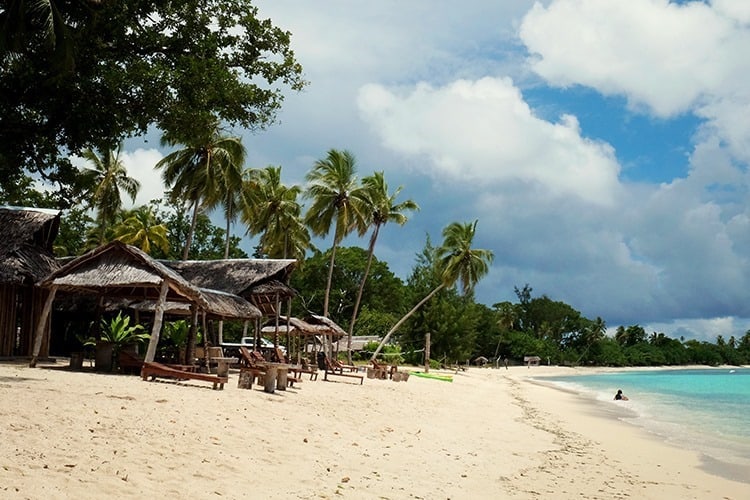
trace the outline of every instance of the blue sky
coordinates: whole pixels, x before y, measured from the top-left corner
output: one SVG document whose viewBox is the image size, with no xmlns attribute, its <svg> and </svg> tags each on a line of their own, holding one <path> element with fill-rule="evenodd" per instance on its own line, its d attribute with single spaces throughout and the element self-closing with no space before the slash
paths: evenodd
<svg viewBox="0 0 750 500">
<path fill-rule="evenodd" d="M 259 134 L 238 130 L 248 148 L 250 168 L 281 164 L 284 182 L 301 184 L 313 163 L 333 147 L 355 153 L 361 177 L 382 169 L 392 188 L 403 185 L 402 197 L 415 200 L 423 207 L 403 228 L 386 226 L 375 254 L 401 276 L 406 278 L 428 234 L 439 242 L 441 229 L 450 222 L 479 220 L 476 245 L 496 253 L 492 270 L 477 288 L 477 299 L 487 304 L 516 299 L 512 288 L 529 283 L 536 294 L 567 302 L 588 317 L 601 316 L 611 328 L 636 324 L 674 336 L 714 340 L 717 334 L 741 336 L 750 327 L 748 169 L 750 158 L 750 58 L 750 2 L 739 0 L 670 3 L 664 0 L 503 0 L 375 2 L 319 0 L 314 6 L 300 0 L 265 0 L 256 2 L 261 16 L 292 33 L 292 45 L 311 85 L 303 93 L 288 93 L 278 124 Z M 155 136 L 127 141 L 126 167 L 147 185 L 139 202 L 162 194 L 153 165 L 164 155 Z M 351 239 L 346 243 L 366 245 L 366 240 Z"/>
</svg>

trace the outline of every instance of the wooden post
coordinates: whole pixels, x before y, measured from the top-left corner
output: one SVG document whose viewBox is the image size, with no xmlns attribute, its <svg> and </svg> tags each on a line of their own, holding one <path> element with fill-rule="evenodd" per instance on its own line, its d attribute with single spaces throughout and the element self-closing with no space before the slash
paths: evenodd
<svg viewBox="0 0 750 500">
<path fill-rule="evenodd" d="M 196 304 L 191 303 L 190 308 L 191 320 L 186 343 L 185 358 L 179 362 L 186 365 L 193 365 L 195 361 L 195 352 L 197 335 L 198 325 L 198 309 Z"/>
<path fill-rule="evenodd" d="M 154 315 L 154 322 L 152 326 L 152 330 L 144 361 L 149 362 L 153 362 L 155 358 L 156 350 L 159 338 L 163 320 L 163 316 L 166 305 L 166 299 L 169 286 L 167 280 L 163 280 L 161 286 L 159 298 L 156 304 Z"/>
<path fill-rule="evenodd" d="M 43 308 L 42 313 L 37 322 L 31 362 L 29 366 L 33 368 L 36 366 L 44 335 L 46 326 L 49 320 L 52 304 L 58 287 L 56 285 L 51 287 Z"/>
<path fill-rule="evenodd" d="M 429 373 L 430 361 L 430 342 L 431 344 L 430 336 L 430 332 L 426 332 L 425 349 L 425 373 Z"/>
</svg>

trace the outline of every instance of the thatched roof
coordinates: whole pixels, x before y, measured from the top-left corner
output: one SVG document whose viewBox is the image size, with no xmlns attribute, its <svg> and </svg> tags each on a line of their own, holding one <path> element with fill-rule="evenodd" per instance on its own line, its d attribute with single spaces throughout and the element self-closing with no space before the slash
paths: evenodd
<svg viewBox="0 0 750 500">
<path fill-rule="evenodd" d="M 241 297 L 216 290 L 200 289 L 200 291 L 204 296 L 208 302 L 207 317 L 215 319 L 254 319 L 262 316 L 261 311 L 250 303 Z M 189 316 L 191 313 L 189 303 L 168 301 L 165 305 L 165 314 L 179 316 Z M 153 312 L 157 303 L 154 299 L 128 303 L 126 306 L 139 311 Z"/>
<path fill-rule="evenodd" d="M 305 317 L 304 321 L 310 324 L 324 327 L 328 329 L 327 334 L 335 336 L 346 336 L 347 332 L 344 330 L 337 324 L 329 318 L 322 316 L 312 314 Z"/>
<path fill-rule="evenodd" d="M 117 241 L 113 241 L 72 260 L 39 283 L 43 287 L 57 286 L 60 292 L 83 293 L 146 300 L 154 300 L 158 299 L 162 282 L 166 280 L 169 286 L 167 300 L 181 302 L 192 302 L 202 309 L 208 309 L 208 302 L 198 288 L 171 269 L 156 261 L 137 248 Z"/>
<path fill-rule="evenodd" d="M 190 314 L 190 303 L 194 304 L 210 316 L 219 319 L 252 319 L 261 317 L 261 311 L 243 298 L 227 292 L 196 287 L 170 268 L 152 258 L 137 248 L 117 241 L 113 241 L 67 263 L 39 285 L 49 287 L 55 285 L 63 292 L 96 294 L 126 300 L 120 305 L 146 311 L 154 311 L 162 281 L 167 280 L 169 287 L 165 306 L 168 314 L 185 315 Z"/>
<path fill-rule="evenodd" d="M 0 284 L 31 285 L 48 275 L 59 267 L 52 253 L 52 246 L 58 232 L 60 220 L 60 212 L 55 210 L 11 207 L 0 207 L 0 227 L 2 234 L 0 241 Z"/>
<path fill-rule="evenodd" d="M 287 324 L 289 324 L 289 333 L 295 335 L 300 335 L 304 336 L 309 335 L 319 335 L 330 334 L 330 329 L 324 325 L 314 325 L 295 317 L 279 316 L 279 325 L 278 329 L 279 333 L 287 334 Z M 273 334 L 276 330 L 275 319 L 265 323 L 261 330 L 264 334 Z"/>
<path fill-rule="evenodd" d="M 292 259 L 224 259 L 207 261 L 160 261 L 165 265 L 176 271 L 186 279 L 197 286 L 228 292 L 245 298 L 259 309 L 264 316 L 276 316 L 276 304 L 278 300 L 294 297 L 297 293 L 294 289 L 285 284 L 296 265 L 296 261 Z"/>
<path fill-rule="evenodd" d="M 290 259 L 224 259 L 205 261 L 160 261 L 165 265 L 174 270 L 190 282 L 199 287 L 224 291 L 237 295 L 245 297 L 252 293 L 254 288 L 258 288 L 257 292 L 264 293 L 293 293 L 292 289 L 282 283 L 287 281 L 296 264 L 296 260 Z M 274 281 L 282 287 L 259 289 L 260 285 L 267 285 Z"/>
</svg>

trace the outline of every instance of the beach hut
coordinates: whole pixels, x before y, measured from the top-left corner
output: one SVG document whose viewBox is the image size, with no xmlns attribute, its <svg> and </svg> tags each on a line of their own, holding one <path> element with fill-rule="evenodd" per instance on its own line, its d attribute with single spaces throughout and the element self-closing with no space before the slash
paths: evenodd
<svg viewBox="0 0 750 500">
<path fill-rule="evenodd" d="M 175 303 L 183 304 L 182 309 L 193 317 L 192 325 L 196 325 L 198 313 L 225 319 L 234 318 L 247 319 L 260 317 L 260 311 L 241 297 L 218 290 L 201 289 L 188 281 L 172 269 L 153 259 L 138 248 L 117 241 L 113 241 L 70 261 L 41 281 L 39 286 L 50 291 L 41 314 L 45 322 L 49 316 L 56 293 L 86 294 L 104 298 L 124 299 L 133 303 L 154 304 L 142 307 L 153 311 L 154 317 L 149 345 L 146 354 L 146 362 L 154 359 L 164 314 L 168 307 L 176 308 Z M 35 365 L 41 346 L 42 332 L 37 328 L 31 366 Z"/>
<path fill-rule="evenodd" d="M 292 272 L 296 266 L 296 259 L 222 259 L 221 260 L 201 261 L 190 260 L 184 261 L 160 261 L 165 265 L 174 270 L 190 282 L 200 287 L 227 292 L 242 297 L 260 310 L 263 317 L 270 317 L 278 319 L 282 303 L 291 300 L 297 292 L 287 284 Z M 219 344 L 223 343 L 222 329 L 220 326 L 218 338 Z M 247 336 L 247 322 L 242 336 Z M 260 325 L 256 326 L 256 332 L 259 336 Z M 273 340 L 278 346 L 278 336 Z"/>
<path fill-rule="evenodd" d="M 541 359 L 539 356 L 524 356 L 524 363 L 528 366 L 539 366 Z"/>
<path fill-rule="evenodd" d="M 52 249 L 60 225 L 60 212 L 56 210 L 2 206 L 0 210 L 0 226 L 3 237 L 0 241 L 0 357 L 31 356 L 33 349 L 33 335 L 38 328 L 41 332 L 39 353 L 46 357 L 49 352 L 49 323 L 38 324 L 48 291 L 34 287 L 34 284 L 59 268 Z"/>
</svg>

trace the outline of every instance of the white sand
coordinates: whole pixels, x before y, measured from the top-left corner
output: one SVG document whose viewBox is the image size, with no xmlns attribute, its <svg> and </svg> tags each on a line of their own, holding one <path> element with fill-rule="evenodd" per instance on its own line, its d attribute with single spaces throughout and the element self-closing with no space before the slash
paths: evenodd
<svg viewBox="0 0 750 500">
<path fill-rule="evenodd" d="M 363 387 L 356 380 L 339 378 L 337 382 L 305 381 L 298 388 L 269 395 L 255 386 L 250 390 L 237 389 L 237 372 L 230 372 L 230 384 L 221 392 L 202 382 L 145 382 L 134 376 L 107 375 L 0 363 L 1 498 L 139 498 L 154 495 L 164 498 L 447 499 L 550 498 L 623 499 L 749 499 L 750 486 L 703 472 L 698 454 L 672 447 L 618 419 L 596 414 L 577 396 L 526 381 L 529 375 L 561 373 L 555 368 L 470 369 L 455 375 L 453 383 L 412 377 L 406 382 L 366 379 Z"/>
</svg>

